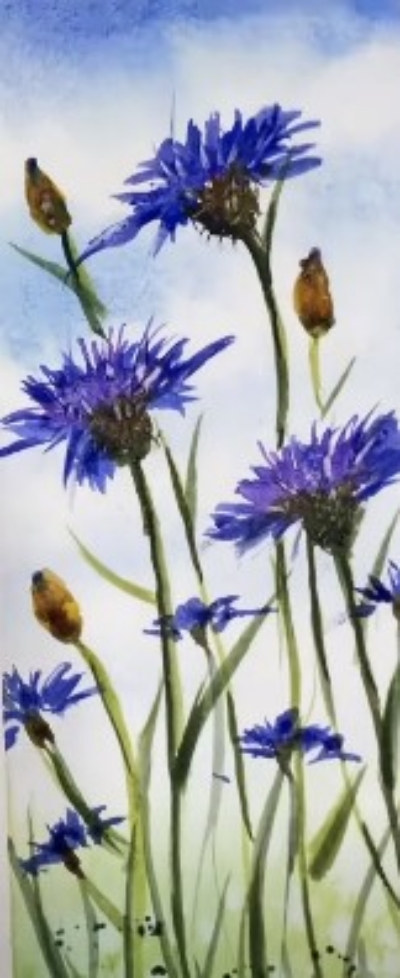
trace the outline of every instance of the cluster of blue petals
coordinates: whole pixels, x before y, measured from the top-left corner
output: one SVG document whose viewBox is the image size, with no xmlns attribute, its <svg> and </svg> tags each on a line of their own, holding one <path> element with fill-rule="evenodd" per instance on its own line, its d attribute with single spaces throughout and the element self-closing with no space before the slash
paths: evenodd
<svg viewBox="0 0 400 978">
<path fill-rule="evenodd" d="M 299 715 L 297 708 L 292 708 L 279 715 L 273 723 L 266 722 L 245 730 L 239 741 L 242 752 L 247 753 L 256 758 L 260 757 L 269 759 L 273 758 L 279 761 L 282 756 L 286 756 L 296 750 L 303 755 L 315 754 L 308 763 L 314 763 L 327 760 L 349 760 L 358 762 L 362 760 L 358 754 L 350 753 L 343 750 L 344 737 L 328 728 L 315 725 L 300 726 Z"/>
<path fill-rule="evenodd" d="M 256 185 L 265 185 L 281 177 L 283 169 L 287 178 L 298 176 L 318 166 L 322 162 L 319 157 L 307 155 L 314 143 L 292 144 L 293 136 L 320 125 L 318 121 L 298 121 L 302 113 L 298 110 L 286 111 L 276 104 L 265 108 L 245 121 L 240 111 L 236 110 L 232 127 L 223 131 L 219 112 L 213 112 L 205 123 L 203 133 L 193 120 L 188 121 L 185 141 L 181 142 L 170 136 L 162 141 L 154 157 L 139 164 L 139 171 L 124 181 L 131 187 L 146 183 L 146 189 L 134 190 L 115 195 L 118 200 L 131 206 L 133 212 L 122 221 L 108 228 L 91 240 L 78 261 L 82 262 L 97 252 L 129 242 L 147 225 L 158 222 L 158 230 L 154 249 L 156 254 L 167 238 L 174 240 L 177 228 L 194 219 L 199 206 L 199 193 L 214 181 L 235 169 Z"/>
<path fill-rule="evenodd" d="M 35 876 L 40 871 L 54 864 L 63 863 L 69 852 L 88 846 L 92 842 L 99 845 L 103 840 L 104 834 L 110 827 L 124 821 L 123 817 L 116 816 L 103 819 L 100 814 L 107 807 L 103 805 L 92 810 L 93 822 L 93 827 L 87 827 L 74 809 L 67 808 L 65 819 L 61 819 L 52 826 L 48 826 L 49 838 L 45 843 L 33 843 L 34 852 L 28 859 L 20 861 L 24 871 Z"/>
<path fill-rule="evenodd" d="M 105 342 L 79 340 L 81 362 L 76 362 L 71 354 L 65 354 L 60 369 L 41 366 L 42 378 L 27 377 L 21 387 L 33 404 L 13 412 L 1 420 L 5 428 L 17 436 L 17 440 L 0 449 L 0 457 L 41 445 L 47 452 L 65 441 L 64 484 L 72 478 L 80 484 L 88 483 L 92 489 L 105 490 L 108 479 L 114 476 L 116 469 L 115 463 L 93 437 L 90 422 L 97 408 L 116 404 L 120 398 L 139 398 L 143 409 L 171 409 L 184 414 L 186 404 L 196 399 L 193 386 L 188 379 L 207 362 L 233 342 L 234 336 L 226 336 L 207 345 L 190 357 L 185 357 L 186 338 L 171 342 L 148 326 L 139 342 L 130 342 L 125 336 L 123 327 L 114 338 L 112 331 Z"/>
<path fill-rule="evenodd" d="M 83 677 L 82 673 L 72 672 L 72 665 L 68 663 L 60 663 L 46 679 L 42 679 L 42 670 L 37 670 L 31 673 L 27 682 L 23 680 L 18 670 L 14 667 L 11 673 L 3 673 L 3 721 L 5 728 L 5 746 L 6 750 L 10 749 L 16 742 L 20 729 L 33 717 L 43 712 L 59 715 L 63 715 L 65 711 L 90 696 L 98 692 L 97 686 L 78 691 L 77 689 Z"/>
<path fill-rule="evenodd" d="M 245 502 L 219 504 L 212 516 L 215 525 L 206 534 L 215 540 L 234 541 L 240 554 L 269 537 L 277 540 L 292 526 L 302 520 L 301 507 L 296 510 L 296 499 L 324 496 L 334 498 L 343 489 L 360 504 L 397 480 L 400 475 L 400 426 L 393 411 L 374 418 L 369 413 L 364 419 L 354 416 L 343 429 L 327 428 L 321 433 L 313 425 L 310 441 L 305 443 L 294 437 L 278 452 L 268 452 L 260 445 L 265 464 L 252 467 L 256 478 L 241 480 L 235 491 Z"/>
<path fill-rule="evenodd" d="M 354 589 L 365 599 L 357 606 L 356 613 L 359 617 L 368 617 L 375 612 L 379 604 L 383 604 L 398 605 L 400 611 L 400 567 L 392 561 L 389 561 L 388 568 L 389 585 L 384 584 L 377 576 L 370 575 L 368 579 L 368 585 L 362 588 Z"/>
<path fill-rule="evenodd" d="M 146 634 L 159 636 L 165 634 L 177 641 L 183 638 L 183 632 L 192 632 L 200 629 L 205 630 L 209 625 L 216 632 L 222 632 L 233 619 L 251 616 L 265 615 L 274 610 L 267 606 L 251 609 L 245 609 L 241 610 L 234 607 L 235 602 L 240 598 L 236 595 L 229 595 L 217 599 L 209 604 L 205 604 L 199 597 L 194 597 L 177 607 L 174 615 L 165 616 L 154 621 L 154 628 L 145 630 Z"/>
</svg>

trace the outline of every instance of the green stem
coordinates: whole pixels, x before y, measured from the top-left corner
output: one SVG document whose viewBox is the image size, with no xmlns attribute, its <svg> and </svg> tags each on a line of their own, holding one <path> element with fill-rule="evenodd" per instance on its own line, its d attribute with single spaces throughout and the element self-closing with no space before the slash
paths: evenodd
<svg viewBox="0 0 400 978">
<path fill-rule="evenodd" d="M 248 909 L 250 970 L 253 978 L 265 978 L 268 966 L 267 949 L 267 942 L 265 926 L 265 899 L 264 888 L 267 857 L 274 823 L 285 775 L 282 771 L 278 770 L 264 807 L 260 821 L 254 845 L 253 857 L 250 882 L 246 902 Z"/>
<path fill-rule="evenodd" d="M 182 798 L 180 786 L 174 776 L 175 759 L 182 733 L 182 695 L 176 655 L 175 644 L 169 636 L 166 628 L 161 628 L 161 645 L 166 706 L 167 744 L 167 753 L 171 792 L 171 849 L 170 853 L 172 898 L 171 903 L 172 915 L 183 978 L 190 978 L 187 949 L 182 874 L 181 840 Z M 149 539 L 150 554 L 155 578 L 158 617 L 163 620 L 173 613 L 173 608 L 167 567 L 159 523 L 148 484 L 141 465 L 134 461 L 131 465 L 132 476 L 142 513 L 144 531 Z"/>
<path fill-rule="evenodd" d="M 299 869 L 303 911 L 306 934 L 310 957 L 313 968 L 313 978 L 323 978 L 323 972 L 320 963 L 311 903 L 306 850 L 306 797 L 303 764 L 303 758 L 299 752 L 296 756 L 296 782 L 299 845 Z"/>
<path fill-rule="evenodd" d="M 277 391 L 276 425 L 277 447 L 281 447 L 285 439 L 289 406 L 290 391 L 287 342 L 284 326 L 277 303 L 273 286 L 271 263 L 271 236 L 268 244 L 265 248 L 260 239 L 253 234 L 250 234 L 243 239 L 251 257 L 258 275 L 271 326 L 275 364 Z"/>
<path fill-rule="evenodd" d="M 309 360 L 311 380 L 315 401 L 320 412 L 323 413 L 324 407 L 321 390 L 322 388 L 320 368 L 320 339 L 311 337 L 309 347 Z"/>
<path fill-rule="evenodd" d="M 134 916 L 141 917 L 145 914 L 146 882 L 144 863 L 140 781 L 130 736 L 121 708 L 118 696 L 105 667 L 95 653 L 79 640 L 76 647 L 96 681 L 103 704 L 119 744 L 124 766 L 129 813 L 130 833 L 135 835 L 136 843 L 134 858 L 134 865 L 130 867 L 133 879 L 132 902 L 128 912 L 127 907 L 124 916 L 124 935 L 125 963 L 133 957 L 135 968 L 135 978 L 143 974 L 142 945 L 140 941 L 133 941 L 131 923 Z M 129 867 L 126 875 L 130 876 Z"/>
<path fill-rule="evenodd" d="M 345 598 L 348 615 L 352 626 L 355 639 L 357 656 L 362 680 L 374 727 L 377 744 L 380 769 L 382 769 L 381 755 L 382 749 L 382 718 L 379 694 L 369 661 L 361 619 L 358 617 L 355 598 L 355 587 L 350 563 L 344 555 L 340 554 L 335 556 L 335 562 L 338 575 Z M 400 874 L 400 834 L 399 821 L 396 809 L 394 794 L 381 778 L 380 781 L 383 798 L 386 806 L 396 857 L 397 866 Z"/>
<path fill-rule="evenodd" d="M 288 582 L 285 550 L 283 541 L 278 541 L 276 548 L 276 591 L 282 618 L 288 654 L 290 685 L 290 706 L 300 708 L 301 698 L 301 672 L 299 652 L 295 632 Z"/>
<path fill-rule="evenodd" d="M 321 610 L 319 598 L 314 544 L 307 533 L 308 582 L 309 586 L 311 624 L 314 643 L 322 692 L 326 708 L 330 719 L 336 728 L 336 712 L 333 697 L 332 686 L 327 657 L 326 653 Z"/>
</svg>

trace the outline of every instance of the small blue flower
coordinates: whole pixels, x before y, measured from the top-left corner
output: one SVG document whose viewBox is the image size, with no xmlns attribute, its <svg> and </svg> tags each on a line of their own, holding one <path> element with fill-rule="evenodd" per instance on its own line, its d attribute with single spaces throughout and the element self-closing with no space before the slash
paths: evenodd
<svg viewBox="0 0 400 978">
<path fill-rule="evenodd" d="M 293 137 L 320 124 L 316 121 L 299 122 L 301 110 L 285 111 L 277 104 L 264 108 L 245 122 L 240 111 L 236 110 L 232 127 L 224 132 L 218 112 L 211 114 L 205 124 L 203 133 L 191 119 L 188 124 L 185 143 L 170 136 L 162 141 L 153 158 L 140 164 L 139 171 L 125 181 L 132 189 L 115 197 L 132 208 L 131 214 L 90 241 L 79 260 L 83 261 L 97 252 L 129 242 L 146 226 L 155 222 L 159 225 L 154 249 L 156 254 L 167 238 L 174 240 L 177 228 L 192 222 L 221 237 L 239 238 L 254 229 L 259 210 L 257 188 L 274 182 L 284 173 L 286 178 L 302 174 L 321 164 L 321 158 L 307 155 L 314 143 L 293 144 Z M 139 184 L 145 184 L 145 189 L 135 190 Z"/>
<path fill-rule="evenodd" d="M 183 604 L 177 607 L 174 615 L 164 617 L 154 620 L 154 629 L 144 629 L 147 634 L 159 636 L 165 632 L 170 637 L 177 641 L 183 638 L 183 632 L 187 631 L 195 637 L 204 632 L 207 627 L 211 626 L 215 632 L 222 632 L 231 621 L 236 618 L 268 614 L 273 610 L 268 606 L 252 609 L 241 610 L 233 607 L 234 603 L 240 599 L 235 595 L 230 595 L 217 599 L 208 605 L 197 597 L 193 597 Z"/>
<path fill-rule="evenodd" d="M 295 708 L 291 708 L 278 716 L 273 724 L 267 721 L 262 725 L 257 725 L 244 731 L 243 735 L 239 739 L 241 752 L 247 753 L 256 758 L 261 757 L 269 759 L 273 758 L 280 762 L 287 763 L 290 759 L 293 752 L 297 751 L 304 755 L 315 752 L 309 763 L 314 763 L 324 760 L 344 760 L 361 761 L 361 757 L 356 754 L 345 752 L 343 748 L 344 739 L 341 735 L 331 731 L 329 727 L 322 727 L 315 725 L 301 727 L 299 719 L 299 711 Z"/>
<path fill-rule="evenodd" d="M 114 817 L 103 820 L 98 815 L 107 807 L 103 805 L 93 810 L 93 826 L 88 829 L 74 809 L 67 808 L 65 819 L 61 819 L 52 826 L 48 826 L 49 838 L 45 843 L 31 843 L 35 851 L 28 859 L 19 861 L 25 872 L 35 876 L 41 871 L 54 864 L 63 863 L 68 870 L 79 878 L 84 878 L 79 859 L 76 854 L 76 850 L 88 847 L 90 838 L 96 845 L 101 843 L 105 833 L 109 826 L 124 821 L 122 817 Z"/>
<path fill-rule="evenodd" d="M 43 747 L 46 741 L 54 742 L 54 737 L 50 728 L 41 715 L 44 711 L 56 715 L 62 715 L 72 706 L 98 692 L 96 686 L 78 692 L 77 688 L 83 677 L 82 673 L 71 673 L 72 665 L 64 662 L 57 666 L 47 678 L 43 681 L 41 669 L 30 674 L 28 682 L 24 681 L 16 668 L 10 673 L 3 673 L 3 722 L 5 726 L 5 749 L 10 749 L 16 742 L 20 728 L 24 727 L 30 738 L 36 745 Z"/>
<path fill-rule="evenodd" d="M 219 504 L 212 516 L 215 526 L 206 534 L 215 540 L 234 541 L 240 554 L 269 537 L 277 541 L 293 524 L 300 523 L 313 542 L 329 552 L 347 551 L 351 545 L 361 514 L 361 504 L 387 486 L 398 480 L 400 473 L 400 429 L 393 411 L 371 420 L 370 414 L 361 420 L 355 415 L 342 430 L 329 427 L 318 434 L 315 424 L 312 429 L 310 442 L 305 443 L 294 437 L 278 452 L 268 452 L 260 445 L 265 464 L 252 467 L 256 478 L 239 481 L 236 491 L 244 502 Z"/>
<path fill-rule="evenodd" d="M 400 567 L 392 561 L 389 561 L 388 578 L 389 576 L 389 586 L 385 585 L 380 579 L 373 575 L 369 575 L 367 587 L 361 588 L 355 588 L 356 592 L 360 593 L 366 600 L 357 606 L 356 613 L 360 617 L 367 617 L 371 615 L 375 612 L 378 605 L 382 603 L 391 605 L 394 616 L 400 620 Z"/>
<path fill-rule="evenodd" d="M 0 458 L 38 445 L 48 451 L 65 441 L 64 483 L 73 478 L 80 484 L 87 483 L 94 489 L 104 491 L 108 480 L 114 476 L 117 466 L 143 459 L 151 448 L 152 428 L 148 410 L 169 408 L 184 413 L 186 404 L 196 399 L 189 378 L 211 358 L 231 344 L 234 338 L 227 336 L 205 346 L 192 356 L 185 358 L 184 352 L 188 339 L 182 339 L 171 343 L 148 326 L 139 342 L 129 343 L 122 327 L 115 339 L 111 331 L 105 342 L 79 340 L 81 362 L 77 363 L 69 353 L 64 355 L 61 369 L 41 366 L 42 378 L 28 377 L 21 386 L 33 404 L 15 412 L 2 419 L 5 428 L 17 436 L 17 440 L 0 450 Z"/>
</svg>

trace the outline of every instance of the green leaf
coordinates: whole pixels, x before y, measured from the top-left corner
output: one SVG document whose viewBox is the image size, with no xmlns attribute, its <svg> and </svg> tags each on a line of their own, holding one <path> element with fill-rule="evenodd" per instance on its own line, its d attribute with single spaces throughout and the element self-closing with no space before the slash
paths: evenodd
<svg viewBox="0 0 400 978">
<path fill-rule="evenodd" d="M 380 745 L 380 760 L 382 779 L 389 791 L 394 791 L 398 772 L 399 748 L 400 720 L 400 666 L 397 666 L 391 680 L 382 718 L 382 727 Z"/>
<path fill-rule="evenodd" d="M 204 416 L 200 415 L 196 423 L 193 433 L 190 449 L 187 468 L 184 492 L 193 527 L 196 525 L 198 488 L 197 483 L 197 460 L 201 428 Z"/>
<path fill-rule="evenodd" d="M 232 677 L 242 661 L 265 620 L 265 617 L 258 617 L 251 621 L 246 627 L 226 658 L 221 664 L 199 700 L 193 707 L 190 713 L 180 745 L 176 756 L 174 768 L 174 776 L 181 785 L 185 783 L 197 742 L 201 732 L 215 704 L 228 685 Z M 268 600 L 268 604 L 272 602 L 274 595 Z"/>
<path fill-rule="evenodd" d="M 69 529 L 70 534 L 77 546 L 81 555 L 91 568 L 110 584 L 132 597 L 149 604 L 156 605 L 156 598 L 154 592 L 118 575 L 111 570 L 94 555 L 88 549 L 79 539 L 73 531 Z"/>
<path fill-rule="evenodd" d="M 9 859 L 13 873 L 21 893 L 27 911 L 36 935 L 41 951 L 49 972 L 55 978 L 69 978 L 68 973 L 58 948 L 54 943 L 52 932 L 47 922 L 42 903 L 38 881 L 35 887 L 22 870 L 12 839 L 8 838 L 8 851 Z"/>
<path fill-rule="evenodd" d="M 356 357 L 352 357 L 343 372 L 340 376 L 338 381 L 334 387 L 331 393 L 322 407 L 321 414 L 321 418 L 324 418 L 332 407 L 342 390 L 356 362 Z"/>
<path fill-rule="evenodd" d="M 229 875 L 225 881 L 219 900 L 216 917 L 210 939 L 208 950 L 203 969 L 200 973 L 202 978 L 212 978 L 215 957 L 218 947 L 222 927 L 224 920 L 225 906 L 227 893 L 229 882 Z"/>
<path fill-rule="evenodd" d="M 147 792 L 149 787 L 151 770 L 151 753 L 154 737 L 164 684 L 164 680 L 161 680 L 151 709 L 145 724 L 139 736 L 138 743 L 138 759 L 142 792 Z"/>
<path fill-rule="evenodd" d="M 371 571 L 371 575 L 379 578 L 382 573 L 389 549 L 395 528 L 396 528 L 400 513 L 400 508 L 395 513 L 383 538 L 379 548 Z"/>
<path fill-rule="evenodd" d="M 366 768 L 362 768 L 350 787 L 346 786 L 337 802 L 333 805 L 310 846 L 309 869 L 311 878 L 315 880 L 321 880 L 332 867 L 339 852 L 344 839 L 358 790 L 365 773 Z"/>
<path fill-rule="evenodd" d="M 182 521 L 186 537 L 188 547 L 193 566 L 199 580 L 203 581 L 203 574 L 197 551 L 193 522 L 182 481 L 177 467 L 172 454 L 163 436 L 161 436 L 172 485 L 177 505 Z"/>
<path fill-rule="evenodd" d="M 97 296 L 87 273 L 83 274 L 79 271 L 80 287 L 76 282 L 63 265 L 42 258 L 38 255 L 17 245 L 9 241 L 10 246 L 20 255 L 25 258 L 33 264 L 49 274 L 60 282 L 67 288 L 78 296 L 81 295 L 90 306 L 91 310 L 96 316 L 103 317 L 107 316 L 107 309 Z"/>
<path fill-rule="evenodd" d="M 267 856 L 284 778 L 283 772 L 279 770 L 276 775 L 264 807 L 258 829 L 254 845 L 253 858 L 250 881 L 246 901 L 248 905 L 249 921 L 249 945 L 250 971 L 255 975 L 266 973 L 267 955 L 265 927 L 265 897 L 264 888 Z"/>
<path fill-rule="evenodd" d="M 235 705 L 233 697 L 228 689 L 227 696 L 227 704 L 228 726 L 232 746 L 234 754 L 234 760 L 236 780 L 242 817 L 245 828 L 250 840 L 253 840 L 253 834 L 247 797 L 246 788 L 243 754 L 238 747 L 238 730 Z"/>
<path fill-rule="evenodd" d="M 122 933 L 123 929 L 123 916 L 121 913 L 103 892 L 86 876 L 84 882 L 88 894 L 91 898 L 92 901 L 108 920 L 111 924 L 118 932 Z"/>
<path fill-rule="evenodd" d="M 97 920 L 86 888 L 83 880 L 78 880 L 81 897 L 82 901 L 86 926 L 88 957 L 88 978 L 97 978 L 99 969 L 99 944 L 94 938 Z"/>
</svg>

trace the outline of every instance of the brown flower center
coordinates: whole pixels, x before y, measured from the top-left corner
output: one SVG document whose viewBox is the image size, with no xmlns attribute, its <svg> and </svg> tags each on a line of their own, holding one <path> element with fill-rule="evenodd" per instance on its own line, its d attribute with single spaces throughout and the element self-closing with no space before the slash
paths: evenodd
<svg viewBox="0 0 400 978">
<path fill-rule="evenodd" d="M 233 165 L 223 174 L 214 178 L 198 193 L 198 207 L 193 214 L 193 220 L 201 225 L 212 235 L 216 235 L 221 238 L 229 237 L 235 240 L 254 230 L 260 210 L 259 206 L 258 191 L 251 182 L 247 175 L 237 165 Z"/>
<path fill-rule="evenodd" d="M 141 461 L 149 454 L 153 435 L 153 428 L 151 419 L 146 409 L 144 399 L 137 396 L 121 395 L 111 404 L 100 405 L 94 412 L 90 420 L 90 431 L 99 446 L 119 465 L 123 465 L 133 461 Z"/>
</svg>

